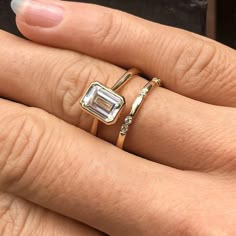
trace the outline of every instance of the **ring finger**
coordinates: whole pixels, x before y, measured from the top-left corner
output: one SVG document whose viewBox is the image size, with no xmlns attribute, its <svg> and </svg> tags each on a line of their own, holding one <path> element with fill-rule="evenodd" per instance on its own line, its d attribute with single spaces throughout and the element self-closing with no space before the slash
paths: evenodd
<svg viewBox="0 0 236 236">
<path fill-rule="evenodd" d="M 111 86 L 124 71 L 119 68 L 104 62 L 73 52 L 36 45 L 3 32 L 0 37 L 5 39 L 1 44 L 0 64 L 2 72 L 0 77 L 1 83 L 0 92 L 1 96 L 32 106 L 41 108 L 61 118 L 70 123 L 86 130 L 90 129 L 93 119 L 81 111 L 79 103 L 80 97 L 90 82 L 97 80 Z M 156 89 L 149 95 L 128 134 L 125 148 L 131 152 L 152 160 L 175 167 L 183 169 L 196 169 L 209 168 L 213 161 L 225 153 L 222 143 L 226 141 L 232 143 L 231 138 L 234 131 L 228 128 L 229 122 L 234 128 L 235 114 L 233 110 L 216 107 L 198 102 L 174 93 L 165 89 Z M 128 109 L 146 81 L 140 77 L 130 81 L 121 93 L 127 98 L 127 108 L 124 113 L 128 113 Z M 113 127 L 99 126 L 99 136 L 110 142 L 115 143 L 123 118 Z M 222 131 L 222 135 L 218 137 L 219 126 Z M 231 145 L 228 150 L 233 150 L 235 145 Z M 218 147 L 217 156 L 215 148 L 215 142 Z"/>
</svg>

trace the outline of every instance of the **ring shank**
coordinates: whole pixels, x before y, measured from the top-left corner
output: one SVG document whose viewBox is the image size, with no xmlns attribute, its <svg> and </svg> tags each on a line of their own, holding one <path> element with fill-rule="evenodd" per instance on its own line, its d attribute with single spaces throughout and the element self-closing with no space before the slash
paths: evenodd
<svg viewBox="0 0 236 236">
<path fill-rule="evenodd" d="M 122 88 L 129 80 L 130 79 L 135 75 L 139 74 L 139 73 L 138 69 L 134 68 L 131 68 L 113 85 L 111 89 L 114 91 L 116 91 Z"/>
</svg>

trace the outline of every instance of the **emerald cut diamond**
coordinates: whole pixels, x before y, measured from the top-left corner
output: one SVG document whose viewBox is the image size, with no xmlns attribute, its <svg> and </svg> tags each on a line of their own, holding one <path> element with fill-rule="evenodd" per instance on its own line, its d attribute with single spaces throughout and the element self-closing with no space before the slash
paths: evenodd
<svg viewBox="0 0 236 236">
<path fill-rule="evenodd" d="M 121 96 L 105 86 L 98 82 L 93 82 L 89 87 L 84 95 L 81 100 L 80 103 L 83 109 L 93 115 L 98 119 L 104 123 L 107 124 L 113 124 L 117 121 L 118 116 L 124 107 L 125 103 L 125 99 Z"/>
</svg>

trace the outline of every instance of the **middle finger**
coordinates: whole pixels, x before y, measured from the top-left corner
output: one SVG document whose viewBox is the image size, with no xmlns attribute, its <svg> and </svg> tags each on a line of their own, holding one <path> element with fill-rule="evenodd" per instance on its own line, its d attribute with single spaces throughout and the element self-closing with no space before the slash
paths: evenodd
<svg viewBox="0 0 236 236">
<path fill-rule="evenodd" d="M 124 71 L 119 68 L 104 62 L 73 52 L 37 45 L 8 34 L 1 31 L 1 38 L 5 39 L 1 44 L 0 64 L 2 73 L 0 77 L 1 82 L 0 95 L 28 105 L 44 109 L 70 123 L 86 130 L 90 130 L 93 118 L 81 111 L 79 103 L 80 97 L 90 82 L 97 80 L 112 86 Z M 158 89 L 149 95 L 128 134 L 125 147 L 129 151 L 158 162 L 182 169 L 195 169 L 208 168 L 214 160 L 220 158 L 225 151 L 223 147 L 226 139 L 230 144 L 233 131 L 227 127 L 234 127 L 235 114 L 233 110 L 221 108 L 201 103 L 179 95 L 164 89 Z M 130 81 L 121 93 L 127 98 L 127 108 L 123 114 L 127 114 L 132 103 L 146 81 L 139 77 Z M 110 142 L 115 143 L 124 116 L 116 125 L 110 127 L 99 125 L 99 136 Z M 217 135 L 221 128 L 221 136 Z M 216 156 L 215 144 L 218 148 Z M 232 144 L 229 151 L 234 148 Z"/>
</svg>

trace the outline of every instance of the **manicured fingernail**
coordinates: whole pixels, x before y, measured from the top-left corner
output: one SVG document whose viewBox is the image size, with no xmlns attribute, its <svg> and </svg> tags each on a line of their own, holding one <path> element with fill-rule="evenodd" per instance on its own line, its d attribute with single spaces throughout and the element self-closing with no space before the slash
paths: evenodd
<svg viewBox="0 0 236 236">
<path fill-rule="evenodd" d="M 51 2 L 53 1 L 48 2 L 45 0 L 12 0 L 11 3 L 11 7 L 15 14 L 20 15 L 25 22 L 26 23 L 32 26 L 44 27 L 47 28 L 54 27 L 61 23 L 63 19 L 64 15 L 64 9 L 60 6 L 55 5 Z"/>
</svg>

